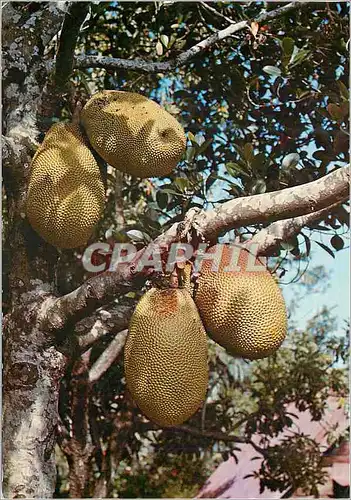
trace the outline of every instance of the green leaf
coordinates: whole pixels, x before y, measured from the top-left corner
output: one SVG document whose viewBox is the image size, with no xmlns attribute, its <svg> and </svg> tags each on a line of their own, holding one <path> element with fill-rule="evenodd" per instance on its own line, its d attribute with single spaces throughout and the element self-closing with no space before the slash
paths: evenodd
<svg viewBox="0 0 351 500">
<path fill-rule="evenodd" d="M 266 184 L 264 180 L 262 179 L 258 179 L 254 184 L 251 190 L 252 194 L 262 194 L 266 192 Z"/>
<path fill-rule="evenodd" d="M 277 77 L 281 75 L 281 71 L 278 67 L 274 66 L 273 66 L 268 65 L 263 67 L 263 71 L 268 74 L 272 76 L 273 76 Z"/>
<path fill-rule="evenodd" d="M 163 52 L 163 46 L 161 42 L 159 40 L 156 44 L 156 53 L 158 56 L 162 56 Z"/>
<path fill-rule="evenodd" d="M 197 144 L 195 137 L 193 133 L 189 131 L 187 135 L 189 140 L 190 140 L 192 144 Z"/>
<path fill-rule="evenodd" d="M 254 156 L 254 149 L 251 143 L 246 143 L 244 146 L 243 150 L 243 154 L 245 159 L 247 162 L 251 162 Z"/>
<path fill-rule="evenodd" d="M 335 258 L 335 256 L 332 250 L 324 244 L 320 242 L 316 241 L 317 244 L 322 248 L 330 255 L 334 258 Z"/>
<path fill-rule="evenodd" d="M 299 162 L 300 160 L 300 155 L 296 153 L 290 153 L 283 158 L 282 163 L 282 167 L 287 169 L 295 167 Z"/>
<path fill-rule="evenodd" d="M 294 56 L 291 61 L 289 65 L 292 68 L 300 64 L 310 55 L 310 51 L 304 49 L 300 49 Z"/>
<path fill-rule="evenodd" d="M 160 37 L 160 39 L 163 45 L 167 48 L 168 46 L 169 41 L 169 37 L 167 35 L 163 34 Z"/>
<path fill-rule="evenodd" d="M 183 192 L 189 187 L 189 183 L 190 184 L 188 179 L 180 177 L 179 177 L 175 179 L 174 184 L 178 187 L 181 192 Z"/>
<path fill-rule="evenodd" d="M 285 37 L 282 41 L 282 45 L 283 51 L 285 56 L 290 57 L 292 54 L 294 50 L 295 43 L 293 39 L 289 37 Z"/>
<path fill-rule="evenodd" d="M 168 204 L 169 198 L 168 193 L 164 192 L 163 190 L 159 190 L 156 194 L 156 200 L 159 206 L 162 210 L 166 208 Z"/>
<path fill-rule="evenodd" d="M 192 146 L 188 148 L 187 147 L 186 154 L 186 161 L 189 163 L 191 163 L 194 159 L 197 150 L 196 147 Z"/>
<path fill-rule="evenodd" d="M 259 174 L 265 174 L 267 169 L 267 164 L 266 157 L 265 153 L 259 153 L 252 158 L 251 166 L 253 171 Z"/>
<path fill-rule="evenodd" d="M 185 197 L 185 195 L 181 193 L 176 191 L 169 188 L 164 188 L 161 190 L 165 193 L 171 194 L 179 197 Z"/>
<path fill-rule="evenodd" d="M 208 147 L 212 142 L 213 139 L 208 139 L 204 141 L 201 145 L 198 150 L 198 154 L 202 154 Z"/>
<path fill-rule="evenodd" d="M 334 249 L 338 251 L 342 249 L 344 246 L 344 241 L 340 236 L 336 234 L 331 238 L 330 242 Z"/>
<path fill-rule="evenodd" d="M 245 171 L 244 167 L 240 166 L 239 164 L 232 162 L 228 162 L 225 166 L 225 167 L 227 171 L 230 176 L 237 177 L 239 173 L 245 176 L 250 177 L 250 175 Z"/>
<path fill-rule="evenodd" d="M 333 103 L 329 103 L 327 107 L 329 114 L 334 121 L 342 121 L 344 116 L 343 110 L 337 105 Z"/>
<path fill-rule="evenodd" d="M 344 83 L 340 80 L 337 80 L 337 82 L 340 92 L 341 95 L 344 100 L 347 101 L 349 100 L 349 92 L 347 88 Z"/>
</svg>

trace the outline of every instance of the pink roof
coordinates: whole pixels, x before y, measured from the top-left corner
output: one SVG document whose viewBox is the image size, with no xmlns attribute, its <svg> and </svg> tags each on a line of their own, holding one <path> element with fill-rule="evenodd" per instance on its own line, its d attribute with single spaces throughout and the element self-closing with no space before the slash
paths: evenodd
<svg viewBox="0 0 351 500">
<path fill-rule="evenodd" d="M 274 492 L 266 488 L 263 493 L 260 493 L 260 483 L 258 478 L 246 476 L 259 470 L 263 457 L 249 444 L 238 445 L 241 451 L 236 453 L 239 463 L 232 457 L 220 465 L 206 482 L 196 498 L 239 498 L 243 499 L 250 498 L 269 498 L 273 499 L 280 498 L 284 493 L 278 491 Z M 344 409 L 340 406 L 338 397 L 330 396 L 328 400 L 328 406 L 321 421 L 313 421 L 309 411 L 299 412 L 293 403 L 288 406 L 287 411 L 295 415 L 291 417 L 294 422 L 292 426 L 283 431 L 276 437 L 268 441 L 270 445 L 279 444 L 280 440 L 296 432 L 302 432 L 312 438 L 319 444 L 322 453 L 326 452 L 330 446 L 327 441 L 328 431 L 332 431 L 338 436 L 345 432 L 349 424 L 348 417 Z M 347 462 L 333 464 L 329 469 L 331 478 L 343 486 L 349 485 L 349 466 L 347 453 Z M 254 435 L 251 440 L 258 445 L 261 435 Z"/>
</svg>

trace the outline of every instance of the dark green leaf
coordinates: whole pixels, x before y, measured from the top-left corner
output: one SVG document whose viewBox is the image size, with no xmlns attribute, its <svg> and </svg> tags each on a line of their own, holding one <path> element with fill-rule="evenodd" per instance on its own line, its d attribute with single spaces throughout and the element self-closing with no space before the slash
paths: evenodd
<svg viewBox="0 0 351 500">
<path fill-rule="evenodd" d="M 189 164 L 190 163 L 193 161 L 196 154 L 196 147 L 192 146 L 190 147 L 188 147 L 186 151 L 186 160 Z"/>
<path fill-rule="evenodd" d="M 254 149 L 251 143 L 246 143 L 244 146 L 243 150 L 243 154 L 246 161 L 250 163 L 252 161 L 254 154 Z"/>
<path fill-rule="evenodd" d="M 293 39 L 289 37 L 285 37 L 282 41 L 282 46 L 285 57 L 286 56 L 290 57 L 292 54 L 294 49 L 295 43 Z"/>
<path fill-rule="evenodd" d="M 246 169 L 245 168 L 237 163 L 232 162 L 228 162 L 225 166 L 226 169 L 229 175 L 233 177 L 238 177 L 238 175 L 243 175 L 247 177 L 252 177 L 245 171 Z"/>
<path fill-rule="evenodd" d="M 306 255 L 309 256 L 310 254 L 311 246 L 311 242 L 309 237 L 303 233 L 301 233 L 305 241 L 306 249 Z"/>
<path fill-rule="evenodd" d="M 316 241 L 317 244 L 322 248 L 330 255 L 334 258 L 335 258 L 335 256 L 332 250 L 324 244 L 320 242 Z"/>
<path fill-rule="evenodd" d="M 198 154 L 202 154 L 208 147 L 212 142 L 212 139 L 208 139 L 204 141 L 201 145 L 198 150 Z"/>
<path fill-rule="evenodd" d="M 292 68 L 300 64 L 310 55 L 310 51 L 304 49 L 300 49 L 292 59 L 290 64 L 288 65 Z"/>
<path fill-rule="evenodd" d="M 339 250 L 341 250 L 344 246 L 344 241 L 339 235 L 335 235 L 331 238 L 330 242 L 334 249 L 338 251 Z"/>
<path fill-rule="evenodd" d="M 178 196 L 179 197 L 184 197 L 185 195 L 181 193 L 176 191 L 169 188 L 164 188 L 161 190 L 165 193 L 166 193 Z"/>
<path fill-rule="evenodd" d="M 251 165 L 253 172 L 263 175 L 266 174 L 267 166 L 267 159 L 265 153 L 260 153 L 256 155 L 252 158 Z"/>
<path fill-rule="evenodd" d="M 156 200 L 159 206 L 162 210 L 166 208 L 168 204 L 168 198 L 169 200 L 168 194 L 162 190 L 158 190 L 156 194 Z"/>
<path fill-rule="evenodd" d="M 340 92 L 341 95 L 344 100 L 348 101 L 349 99 L 349 91 L 345 85 L 341 80 L 338 80 L 337 82 Z"/>
<path fill-rule="evenodd" d="M 329 103 L 331 104 L 328 104 L 327 109 L 332 119 L 336 121 L 342 121 L 344 116 L 343 110 L 337 105 L 333 103 Z"/>
</svg>

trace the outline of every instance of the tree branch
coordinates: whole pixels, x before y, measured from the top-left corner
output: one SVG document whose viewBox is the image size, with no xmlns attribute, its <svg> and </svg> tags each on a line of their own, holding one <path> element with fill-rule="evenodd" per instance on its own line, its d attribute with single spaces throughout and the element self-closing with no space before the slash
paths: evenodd
<svg viewBox="0 0 351 500">
<path fill-rule="evenodd" d="M 343 202 L 349 197 L 349 167 L 342 167 L 315 181 L 274 192 L 239 198 L 223 203 L 217 208 L 208 212 L 203 211 L 194 219 L 194 225 L 205 240 L 216 238 L 221 234 L 238 227 L 259 223 L 272 222 L 278 220 L 292 218 L 321 210 L 331 205 Z"/>
<path fill-rule="evenodd" d="M 189 434 L 196 437 L 209 439 L 229 443 L 231 442 L 245 444 L 250 444 L 257 452 L 263 454 L 261 455 L 266 455 L 266 450 L 260 447 L 255 443 L 252 440 L 242 437 L 230 435 L 221 432 L 213 431 L 205 431 L 186 425 L 182 425 L 163 427 L 157 425 L 150 421 L 149 422 L 142 424 L 142 431 L 153 430 L 160 430 L 158 429 L 171 430 L 177 432 L 181 432 Z"/>
<path fill-rule="evenodd" d="M 288 240 L 299 233 L 303 227 L 311 223 L 322 219 L 334 209 L 341 205 L 336 203 L 321 210 L 298 217 L 278 221 L 271 224 L 266 228 L 258 232 L 249 242 L 258 244 L 260 255 L 270 255 L 280 244 L 280 243 Z"/>
<path fill-rule="evenodd" d="M 111 333 L 118 331 L 123 330 L 128 326 L 130 318 L 135 308 L 135 301 L 128 301 L 128 303 L 115 305 L 114 307 L 107 310 L 100 310 L 91 316 L 85 318 L 76 324 L 75 331 L 79 348 L 83 351 L 87 349 L 100 339 Z"/>
<path fill-rule="evenodd" d="M 55 82 L 59 90 L 64 88 L 72 72 L 74 61 L 74 53 L 81 26 L 89 12 L 90 2 L 72 2 L 65 17 L 61 32 L 58 51 L 56 61 Z"/>
<path fill-rule="evenodd" d="M 218 17 L 223 20 L 230 24 L 235 24 L 235 21 L 226 16 L 219 12 L 211 6 L 208 2 L 204 1 L 199 1 L 200 5 L 204 7 L 207 10 L 211 12 L 214 16 Z"/>
<path fill-rule="evenodd" d="M 127 328 L 117 334 L 108 346 L 99 357 L 91 368 L 89 372 L 89 383 L 93 384 L 101 378 L 101 377 L 115 361 L 123 349 L 127 338 L 128 332 Z"/>
<path fill-rule="evenodd" d="M 75 67 L 79 69 L 93 67 L 130 70 L 146 73 L 165 73 L 189 63 L 192 59 L 222 40 L 249 26 L 251 21 L 245 20 L 231 25 L 224 29 L 219 31 L 198 43 L 175 58 L 166 62 L 149 62 L 139 59 L 128 60 L 124 59 L 99 56 L 77 56 L 75 63 Z M 307 2 L 292 2 L 270 12 L 266 12 L 259 16 L 255 21 L 261 23 L 274 19 L 290 11 L 309 3 Z"/>
<path fill-rule="evenodd" d="M 307 184 L 297 186 L 274 192 L 240 198 L 223 203 L 216 209 L 209 211 L 201 211 L 190 219 L 180 223 L 175 224 L 146 248 L 151 251 L 157 248 L 161 254 L 166 252 L 170 244 L 184 239 L 194 230 L 201 236 L 204 241 L 214 241 L 222 233 L 241 226 L 292 218 L 324 209 L 333 204 L 340 203 L 348 198 L 349 188 L 349 171 L 347 166 L 334 171 L 320 179 Z M 51 331 L 63 329 L 68 322 L 86 316 L 99 307 L 143 282 L 154 273 L 153 269 L 137 271 L 137 264 L 145 249 L 141 249 L 131 263 L 118 265 L 116 272 L 106 272 L 90 279 L 71 293 L 57 299 L 48 311 L 45 320 L 45 328 Z"/>
</svg>

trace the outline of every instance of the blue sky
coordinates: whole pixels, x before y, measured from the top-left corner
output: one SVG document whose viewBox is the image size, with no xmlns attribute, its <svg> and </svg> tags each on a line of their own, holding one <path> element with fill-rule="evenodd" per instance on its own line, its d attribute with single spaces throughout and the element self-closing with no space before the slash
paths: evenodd
<svg viewBox="0 0 351 500">
<path fill-rule="evenodd" d="M 350 318 L 350 256 L 349 247 L 335 253 L 335 260 L 321 248 L 314 244 L 312 247 L 312 257 L 310 265 L 314 266 L 323 265 L 331 275 L 329 286 L 323 293 L 315 293 L 306 295 L 297 308 L 292 316 L 293 321 L 297 326 L 302 328 L 311 317 L 319 312 L 325 305 L 333 309 L 332 313 L 338 320 L 338 328 L 344 327 L 344 320 Z M 300 285 L 293 283 L 281 286 L 286 300 L 288 304 L 300 291 Z"/>
</svg>

